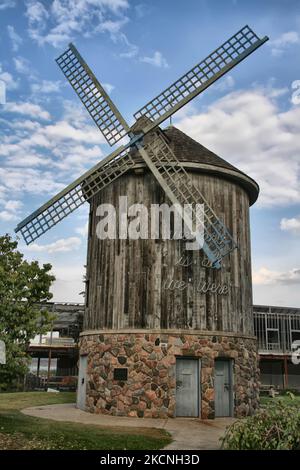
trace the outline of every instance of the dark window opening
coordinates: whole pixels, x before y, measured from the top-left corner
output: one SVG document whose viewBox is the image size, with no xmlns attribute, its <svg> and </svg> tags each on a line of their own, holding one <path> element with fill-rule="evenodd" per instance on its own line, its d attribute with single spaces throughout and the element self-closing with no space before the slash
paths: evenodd
<svg viewBox="0 0 300 470">
<path fill-rule="evenodd" d="M 122 381 L 126 381 L 128 377 L 128 369 L 126 368 L 115 368 L 114 371 L 114 380 Z"/>
</svg>

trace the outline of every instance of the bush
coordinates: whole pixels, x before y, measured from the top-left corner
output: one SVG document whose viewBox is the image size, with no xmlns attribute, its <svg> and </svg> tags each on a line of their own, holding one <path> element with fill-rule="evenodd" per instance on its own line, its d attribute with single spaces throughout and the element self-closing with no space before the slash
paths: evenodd
<svg viewBox="0 0 300 470">
<path fill-rule="evenodd" d="M 284 404 L 282 401 L 278 400 L 259 412 L 255 415 L 235 422 L 227 430 L 225 435 L 222 439 L 222 448 L 230 450 L 300 450 L 300 411 L 295 404 Z"/>
</svg>

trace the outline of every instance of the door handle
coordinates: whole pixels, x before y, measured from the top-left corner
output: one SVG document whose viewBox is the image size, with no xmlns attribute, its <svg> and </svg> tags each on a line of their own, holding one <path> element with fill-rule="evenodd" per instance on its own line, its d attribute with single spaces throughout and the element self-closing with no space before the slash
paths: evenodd
<svg viewBox="0 0 300 470">
<path fill-rule="evenodd" d="M 85 381 L 84 377 L 83 379 L 82 377 L 81 384 L 83 385 Z"/>
</svg>

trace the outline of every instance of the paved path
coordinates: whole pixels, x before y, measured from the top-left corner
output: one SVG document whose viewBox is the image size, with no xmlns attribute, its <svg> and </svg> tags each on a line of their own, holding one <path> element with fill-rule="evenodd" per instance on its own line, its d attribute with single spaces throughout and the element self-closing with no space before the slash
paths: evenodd
<svg viewBox="0 0 300 470">
<path fill-rule="evenodd" d="M 119 417 L 89 413 L 77 409 L 74 404 L 63 404 L 59 405 L 51 405 L 27 408 L 21 411 L 23 413 L 32 416 L 60 421 L 71 422 L 104 426 L 123 427 L 121 426 L 138 428 L 139 427 L 145 427 L 165 429 L 172 435 L 173 442 L 164 448 L 166 449 L 181 450 L 207 450 L 220 448 L 220 444 L 219 439 L 224 433 L 226 426 L 234 422 L 234 418 L 220 418 L 213 420 L 205 420 L 185 418 L 156 419 L 146 418 L 135 418 Z"/>
</svg>

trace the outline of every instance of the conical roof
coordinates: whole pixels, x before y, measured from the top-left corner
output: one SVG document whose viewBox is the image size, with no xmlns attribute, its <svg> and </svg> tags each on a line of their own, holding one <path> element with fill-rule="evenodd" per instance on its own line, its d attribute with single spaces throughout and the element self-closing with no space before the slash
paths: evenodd
<svg viewBox="0 0 300 470">
<path fill-rule="evenodd" d="M 168 126 L 163 132 L 165 136 L 169 139 L 169 144 L 179 161 L 193 162 L 198 163 L 206 164 L 225 168 L 236 171 L 240 171 L 238 169 L 208 149 L 198 142 L 193 139 L 177 128 L 173 126 Z"/>
<path fill-rule="evenodd" d="M 193 139 L 177 128 L 172 125 L 162 130 L 170 146 L 178 160 L 186 163 L 186 167 L 194 171 L 196 170 L 203 173 L 209 173 L 233 181 L 243 187 L 247 192 L 249 196 L 250 206 L 256 201 L 259 193 L 259 186 L 253 179 L 225 160 Z M 133 127 L 134 133 L 138 134 L 143 127 L 150 121 L 146 118 L 140 118 Z M 142 161 L 140 155 L 136 152 L 133 153 L 137 161 Z M 151 139 L 151 131 L 145 138 L 145 142 Z"/>
</svg>

